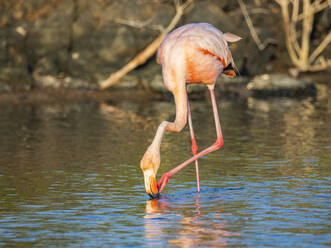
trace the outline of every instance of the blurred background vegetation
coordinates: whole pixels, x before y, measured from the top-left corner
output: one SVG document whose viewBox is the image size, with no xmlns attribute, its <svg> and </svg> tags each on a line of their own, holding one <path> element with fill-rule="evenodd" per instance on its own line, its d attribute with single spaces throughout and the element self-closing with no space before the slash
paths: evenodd
<svg viewBox="0 0 331 248">
<path fill-rule="evenodd" d="M 331 41 L 331 0 L 325 0 L 197 0 L 187 1 L 155 0 L 0 0 L 0 92 L 28 91 L 32 89 L 58 88 L 73 89 L 79 88 L 97 89 L 100 82 L 123 67 L 164 32 L 177 14 L 176 27 L 184 24 L 198 22 L 209 22 L 224 32 L 231 32 L 242 37 L 242 41 L 231 44 L 231 50 L 241 76 L 248 79 L 261 74 L 285 73 L 297 78 L 318 75 L 320 81 L 328 84 L 330 75 Z M 147 56 L 135 69 L 120 79 L 117 87 L 149 89 L 157 89 L 162 82 L 160 66 L 157 64 L 154 56 Z M 178 7 L 184 5 L 185 9 L 178 16 Z"/>
</svg>

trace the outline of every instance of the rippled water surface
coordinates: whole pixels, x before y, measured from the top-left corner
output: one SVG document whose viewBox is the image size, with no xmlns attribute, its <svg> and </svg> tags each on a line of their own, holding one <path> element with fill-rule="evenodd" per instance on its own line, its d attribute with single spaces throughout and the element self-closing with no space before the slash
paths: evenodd
<svg viewBox="0 0 331 248">
<path fill-rule="evenodd" d="M 331 197 L 330 191 L 331 161 L 330 109 L 327 100 L 302 100 L 280 99 L 262 100 L 250 99 L 244 100 L 234 99 L 218 101 L 225 144 L 222 149 L 200 159 L 201 193 L 196 194 L 195 169 L 193 163 L 171 178 L 160 199 L 151 201 L 144 192 L 143 177 L 139 165 L 140 158 L 151 141 L 158 125 L 163 120 L 173 120 L 175 115 L 173 101 L 102 103 L 78 103 L 11 106 L 0 106 L 0 246 L 13 247 L 105 247 L 109 246 L 198 247 L 331 247 L 330 215 Z M 159 176 L 191 156 L 189 131 L 187 126 L 180 134 L 166 134 L 161 150 L 161 164 Z M 215 131 L 209 99 L 191 102 L 193 121 L 199 148 L 207 147 L 215 141 Z"/>
</svg>

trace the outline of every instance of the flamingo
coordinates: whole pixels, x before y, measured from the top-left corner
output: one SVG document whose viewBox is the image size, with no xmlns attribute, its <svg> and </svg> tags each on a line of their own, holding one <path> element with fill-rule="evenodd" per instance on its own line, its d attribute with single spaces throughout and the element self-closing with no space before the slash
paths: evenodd
<svg viewBox="0 0 331 248">
<path fill-rule="evenodd" d="M 204 23 L 194 23 L 185 25 L 176 29 L 166 36 L 160 45 L 157 52 L 157 58 L 162 67 L 163 80 L 166 88 L 173 94 L 176 107 L 176 116 L 174 122 L 163 121 L 159 126 L 152 142 L 146 151 L 140 162 L 140 166 L 143 172 L 146 192 L 152 199 L 159 198 L 161 192 L 167 183 L 170 177 L 189 164 L 195 161 L 196 169 L 197 191 L 200 192 L 198 160 L 200 157 L 217 150 L 223 146 L 223 139 L 216 102 L 214 90 L 216 80 L 221 73 L 223 73 L 231 77 L 236 75 L 233 69 L 235 65 L 227 42 L 235 42 L 241 39 L 240 37 L 231 33 L 223 33 L 219 30 L 210 24 Z M 199 152 L 194 134 L 187 92 L 187 85 L 192 83 L 199 83 L 207 85 L 210 92 L 212 107 L 216 129 L 216 142 L 207 148 Z M 189 127 L 192 143 L 191 149 L 193 156 L 173 169 L 163 174 L 159 182 L 156 184 L 156 175 L 160 165 L 160 146 L 165 132 L 180 132 L 187 123 L 188 118 Z"/>
</svg>

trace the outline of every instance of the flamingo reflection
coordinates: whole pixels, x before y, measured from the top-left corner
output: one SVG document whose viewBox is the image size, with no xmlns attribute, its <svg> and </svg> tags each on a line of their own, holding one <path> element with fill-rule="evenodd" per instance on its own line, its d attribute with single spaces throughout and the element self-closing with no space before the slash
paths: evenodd
<svg viewBox="0 0 331 248">
<path fill-rule="evenodd" d="M 227 231 L 228 227 L 226 223 L 225 216 L 223 209 L 220 209 L 214 212 L 202 211 L 202 208 L 199 202 L 200 195 L 197 194 L 194 201 L 189 209 L 185 203 L 185 206 L 172 203 L 166 198 L 150 200 L 146 201 L 146 210 L 144 218 L 145 223 L 144 227 L 145 231 L 145 237 L 149 242 L 151 246 L 159 245 L 164 246 L 192 247 L 201 246 L 226 247 L 227 243 L 225 238 L 228 238 L 240 236 L 239 233 L 235 233 Z M 217 205 L 222 206 L 222 204 Z"/>
</svg>

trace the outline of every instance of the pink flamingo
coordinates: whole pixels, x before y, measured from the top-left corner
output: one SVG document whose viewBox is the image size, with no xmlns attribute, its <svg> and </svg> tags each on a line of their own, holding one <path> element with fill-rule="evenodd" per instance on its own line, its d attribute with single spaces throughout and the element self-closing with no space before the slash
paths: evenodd
<svg viewBox="0 0 331 248">
<path fill-rule="evenodd" d="M 145 187 L 147 193 L 153 198 L 158 198 L 160 193 L 164 188 L 170 177 L 189 164 L 194 161 L 196 166 L 197 190 L 200 193 L 198 158 L 221 148 L 223 144 L 223 139 L 215 97 L 214 90 L 216 80 L 221 73 L 231 76 L 236 75 L 233 69 L 235 65 L 230 51 L 227 42 L 236 42 L 242 38 L 230 33 L 223 33 L 210 24 L 204 23 L 198 23 L 196 24 L 187 24 L 171 32 L 164 40 L 158 49 L 157 57 L 162 67 L 163 78 L 166 88 L 173 94 L 176 106 L 176 117 L 174 122 L 163 121 L 159 126 L 152 143 L 148 148 L 140 162 L 140 166 L 144 173 Z M 188 99 L 186 86 L 191 83 L 201 83 L 207 85 L 210 93 L 215 122 L 217 139 L 214 144 L 198 153 L 198 147 L 195 139 Z M 160 165 L 160 146 L 165 132 L 180 132 L 186 124 L 188 118 L 190 133 L 192 141 L 192 148 L 193 156 L 168 172 L 163 174 L 158 184 L 156 184 L 156 175 Z"/>
</svg>

